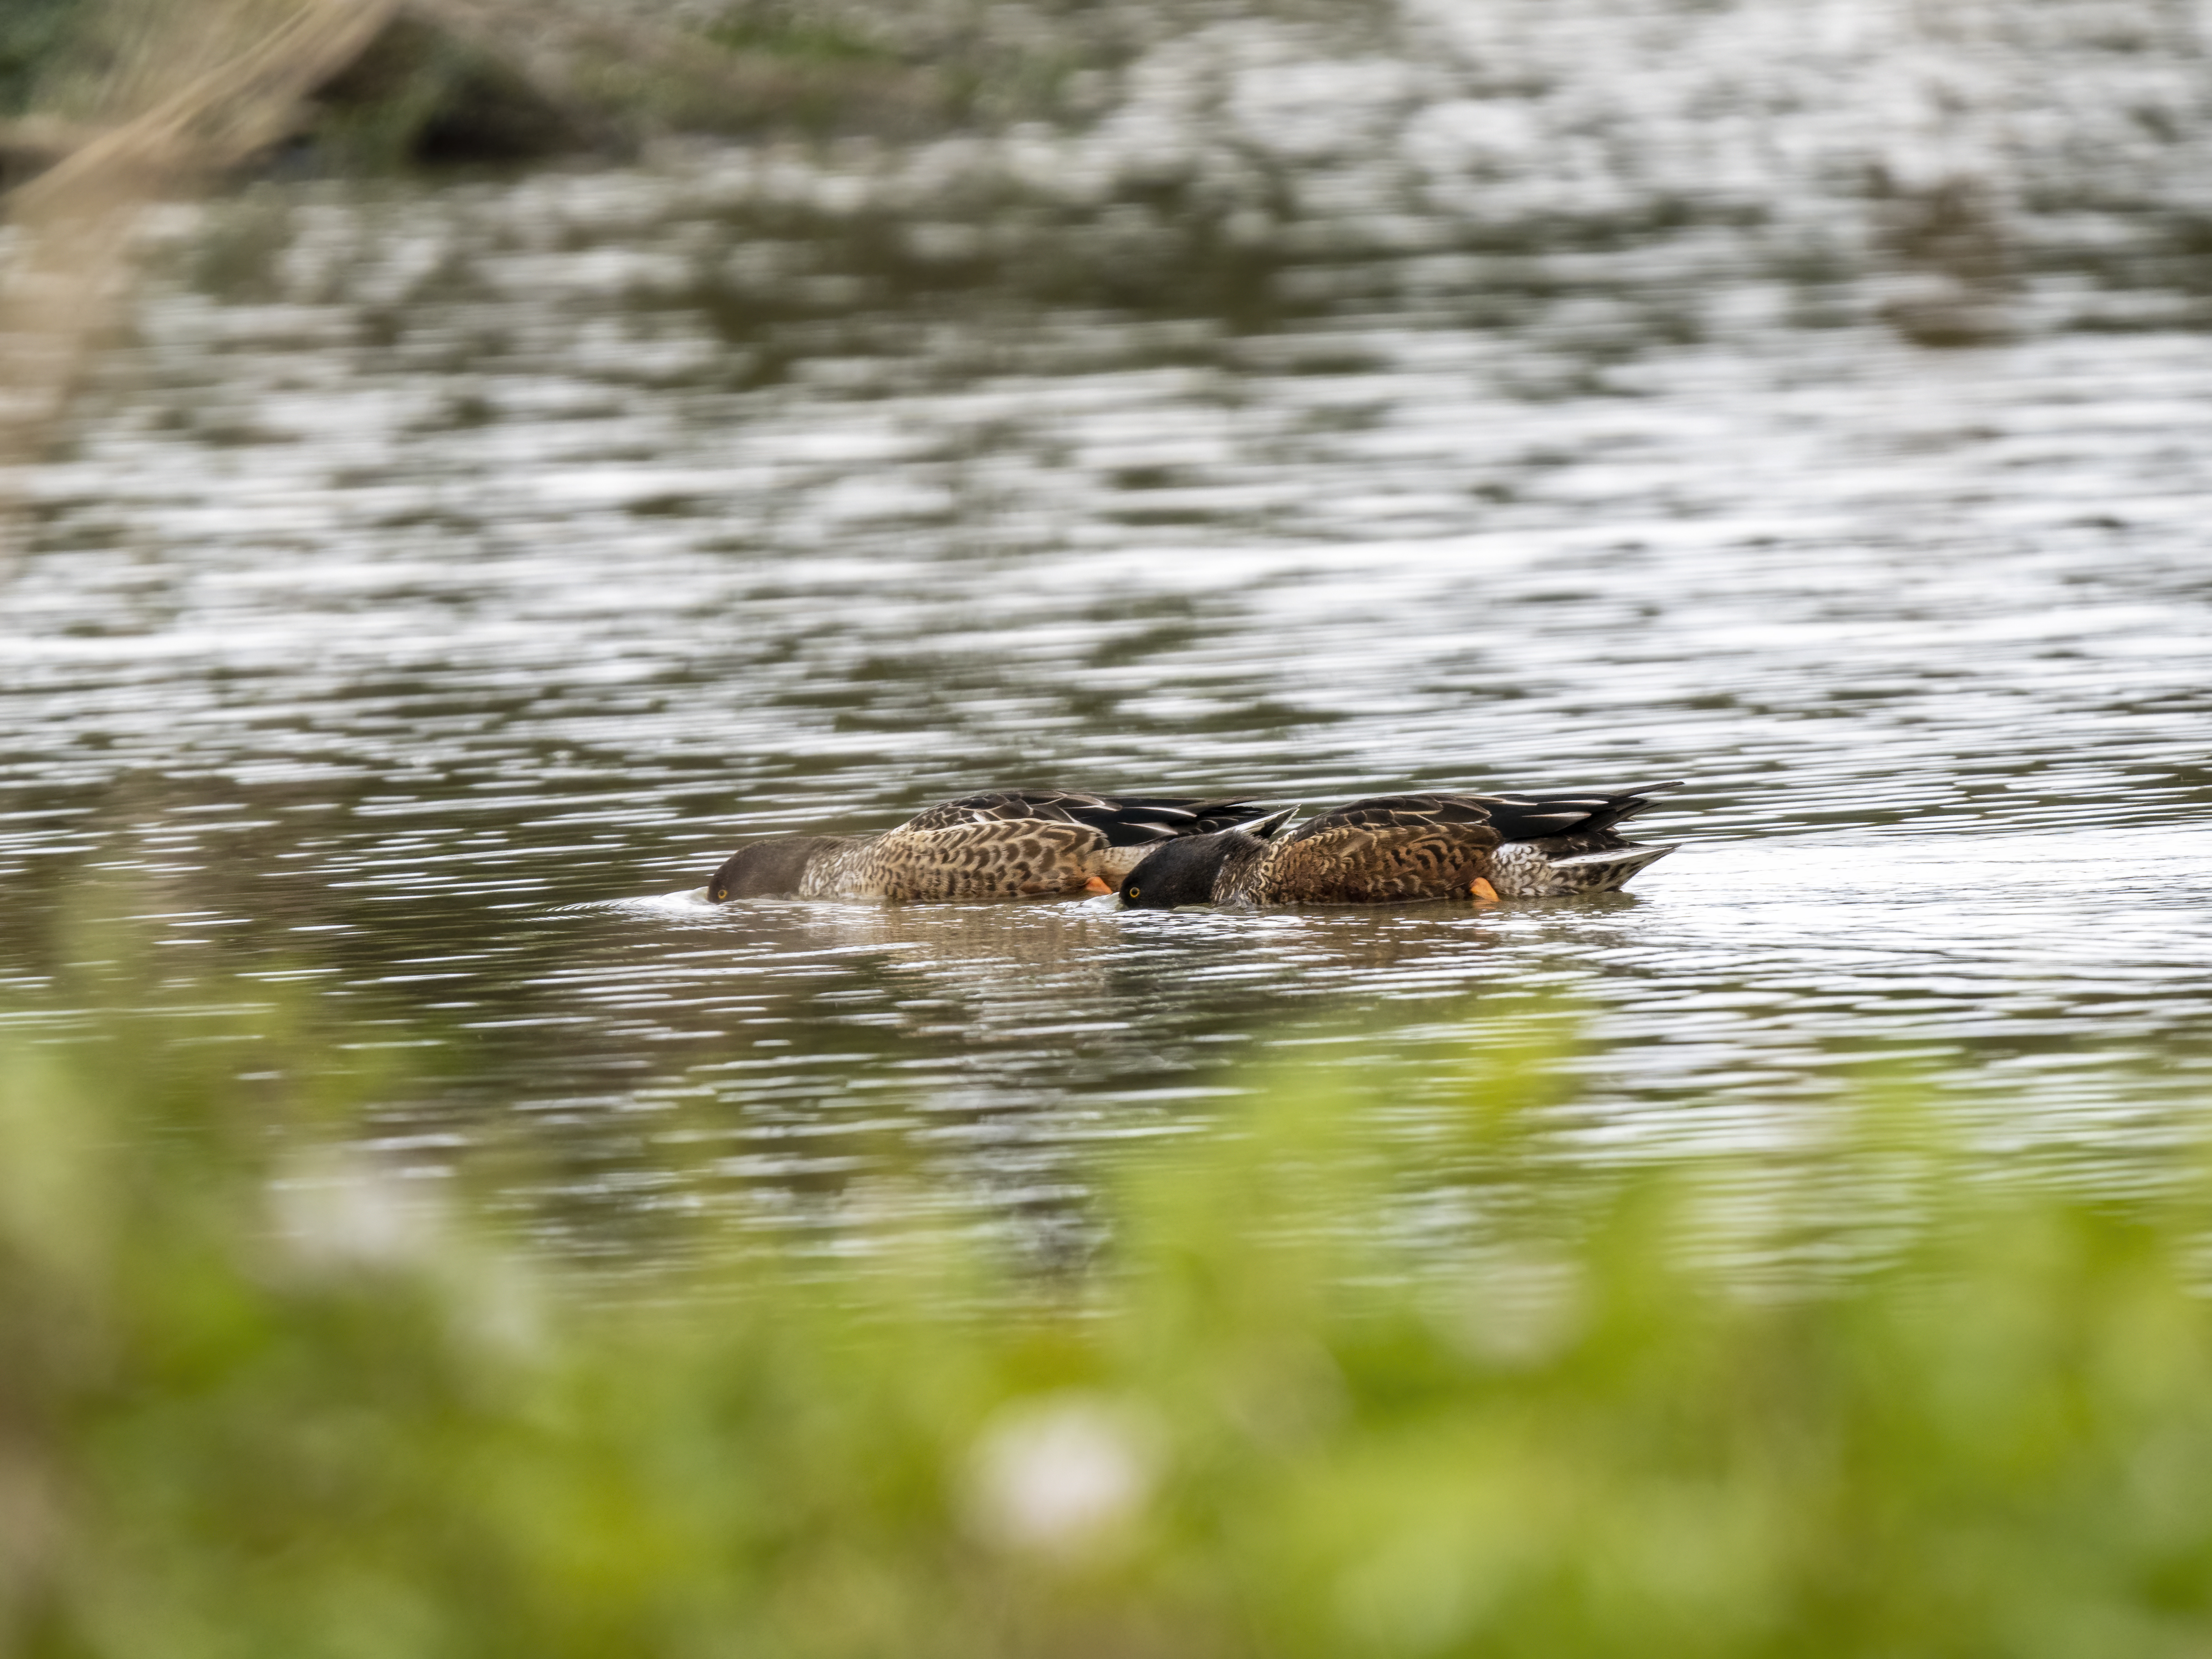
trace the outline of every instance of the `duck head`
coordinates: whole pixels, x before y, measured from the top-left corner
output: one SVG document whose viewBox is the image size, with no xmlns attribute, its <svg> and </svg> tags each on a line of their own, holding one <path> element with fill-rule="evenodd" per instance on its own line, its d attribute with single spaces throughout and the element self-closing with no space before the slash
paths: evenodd
<svg viewBox="0 0 2212 1659">
<path fill-rule="evenodd" d="M 714 903 L 737 898 L 792 896 L 796 893 L 808 865 L 817 853 L 831 843 L 830 837 L 787 837 L 754 843 L 738 851 L 712 877 L 708 884 L 708 897 Z"/>
<path fill-rule="evenodd" d="M 1178 838 L 1147 855 L 1125 878 L 1120 890 L 1124 908 L 1172 908 L 1181 905 L 1211 903 L 1214 880 L 1237 843 L 1250 844 L 1251 838 L 1235 830 Z"/>
<path fill-rule="evenodd" d="M 1212 903 L 1215 882 L 1224 864 L 1235 854 L 1258 848 L 1264 841 L 1273 838 L 1296 813 L 1294 806 L 1228 830 L 1205 835 L 1182 836 L 1165 842 L 1140 862 L 1124 880 L 1120 890 L 1124 908 L 1171 908 L 1183 905 Z"/>
</svg>

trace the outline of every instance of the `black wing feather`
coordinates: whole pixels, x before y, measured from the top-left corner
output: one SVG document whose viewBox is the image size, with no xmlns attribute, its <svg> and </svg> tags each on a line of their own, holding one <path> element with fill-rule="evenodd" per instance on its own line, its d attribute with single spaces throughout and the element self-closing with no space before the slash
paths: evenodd
<svg viewBox="0 0 2212 1659">
<path fill-rule="evenodd" d="M 985 821 L 1081 823 L 1103 832 L 1110 846 L 1139 846 L 1226 829 L 1261 815 L 1261 805 L 1247 799 L 1158 797 L 1110 797 L 1075 791 L 998 791 L 963 798 L 927 809 L 902 827 L 921 831 Z"/>
<path fill-rule="evenodd" d="M 1580 850 L 1597 850 L 1620 844 L 1613 827 L 1650 805 L 1652 795 L 1680 785 L 1665 782 L 1625 789 L 1579 791 L 1570 793 L 1520 793 L 1490 795 L 1406 794 L 1370 798 L 1349 803 L 1304 824 L 1291 840 L 1346 825 L 1370 826 L 1490 823 L 1507 842 L 1568 839 Z"/>
<path fill-rule="evenodd" d="M 1438 794 L 1405 794 L 1363 799 L 1328 811 L 1302 825 L 1285 844 L 1352 825 L 1373 828 L 1433 824 L 1480 825 L 1492 822 L 1488 805 L 1474 799 Z"/>
<path fill-rule="evenodd" d="M 1578 848 L 1587 843 L 1589 850 L 1612 848 L 1620 838 L 1611 833 L 1618 824 L 1648 808 L 1655 794 L 1680 787 L 1679 781 L 1604 790 L 1589 790 L 1559 793 L 1537 793 L 1469 797 L 1487 807 L 1492 821 L 1508 842 L 1570 838 Z"/>
</svg>

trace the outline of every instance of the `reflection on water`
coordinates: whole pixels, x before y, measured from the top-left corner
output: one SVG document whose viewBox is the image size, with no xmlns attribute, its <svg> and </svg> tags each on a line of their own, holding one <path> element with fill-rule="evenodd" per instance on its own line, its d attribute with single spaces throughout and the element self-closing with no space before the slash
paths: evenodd
<svg viewBox="0 0 2212 1659">
<path fill-rule="evenodd" d="M 2200 544 L 2212 473 L 2212 337 L 2080 325 L 2176 317 L 2179 289 L 2081 289 L 2026 262 L 2011 344 L 1937 355 L 1902 343 L 1834 264 L 1793 262 L 1813 222 L 1784 216 L 1723 234 L 1719 207 L 1624 243 L 1455 252 L 1516 186 L 1460 159 L 1472 196 L 1380 225 L 1372 201 L 1308 191 L 1239 243 L 1182 246 L 1192 301 L 1038 283 L 975 253 L 975 225 L 1049 240 L 1050 224 L 959 198 L 943 146 L 889 156 L 692 155 L 651 169 L 416 191 L 266 191 L 201 236 L 248 276 L 210 290 L 187 269 L 154 296 L 78 446 L 38 477 L 44 545 L 0 612 L 0 973 L 41 980 L 51 923 L 95 877 L 127 877 L 167 971 L 306 985 L 440 1047 L 441 1081 L 378 1126 L 388 1145 L 432 1163 L 495 1123 L 533 1125 L 580 1218 L 742 1183 L 806 1210 L 902 1142 L 939 1172 L 924 1202 L 1050 1206 L 1090 1139 L 1168 1131 L 1209 1111 L 1255 1048 L 1326 1064 L 1339 1020 L 1376 1014 L 1440 1054 L 1534 990 L 1590 1011 L 1579 1108 L 1594 1147 L 1780 1135 L 1870 1048 L 1964 1061 L 1961 1108 L 2022 1141 L 2089 1146 L 2154 1131 L 2212 1062 L 2211 571 Z M 1124 916 L 1106 902 L 979 906 L 704 905 L 687 895 L 739 838 L 773 830 L 880 829 L 927 801 L 994 784 L 1245 792 L 1316 804 L 1389 787 L 1607 784 L 1690 777 L 1647 823 L 1687 846 L 1619 896 L 1472 911 Z M 1425 137 L 1341 165 L 1505 142 L 1511 119 L 1445 111 L 1400 69 L 1311 83 Z M 897 181 L 919 200 L 889 253 L 861 233 Z M 1075 267 L 1116 221 L 1103 208 L 1067 228 Z M 675 1121 L 699 1157 L 672 1174 L 653 1139 Z M 1154 230 L 1212 222 L 1197 198 L 1155 211 Z"/>
</svg>

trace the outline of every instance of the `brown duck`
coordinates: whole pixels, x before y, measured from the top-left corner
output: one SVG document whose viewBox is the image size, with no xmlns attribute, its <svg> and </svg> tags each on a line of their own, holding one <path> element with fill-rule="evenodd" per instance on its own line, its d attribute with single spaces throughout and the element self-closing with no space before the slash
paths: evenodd
<svg viewBox="0 0 2212 1659">
<path fill-rule="evenodd" d="M 1258 817 L 1260 810 L 1246 800 L 1158 797 L 1113 797 L 1066 791 L 1010 791 L 971 796 L 932 807 L 892 830 L 874 836 L 786 837 L 754 843 L 736 852 L 712 877 L 706 890 L 711 901 L 770 896 L 907 900 L 997 898 L 1111 890 L 1155 848 L 1176 839 L 1218 832 Z"/>
<path fill-rule="evenodd" d="M 1614 827 L 1646 807 L 1651 796 L 1678 783 L 1557 795 L 1407 794 L 1366 799 L 1334 810 L 1285 835 L 1277 818 L 1176 839 L 1150 853 L 1120 888 L 1125 906 L 1169 908 L 1183 904 L 1261 905 L 1407 902 L 1423 900 L 1553 896 L 1617 889 L 1674 846 L 1628 842 Z"/>
</svg>

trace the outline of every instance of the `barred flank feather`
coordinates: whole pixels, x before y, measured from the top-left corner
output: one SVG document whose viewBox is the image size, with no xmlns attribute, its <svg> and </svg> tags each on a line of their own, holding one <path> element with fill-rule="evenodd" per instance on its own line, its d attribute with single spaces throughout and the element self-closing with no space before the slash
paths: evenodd
<svg viewBox="0 0 2212 1659">
<path fill-rule="evenodd" d="M 1195 902 L 1247 905 L 1401 902 L 1424 900 L 1551 896 L 1617 889 L 1673 847 L 1629 842 L 1614 827 L 1650 805 L 1650 797 L 1677 784 L 1560 795 L 1526 794 L 1475 796 L 1413 793 L 1364 799 L 1334 809 L 1270 842 L 1236 830 L 1179 840 L 1139 864 L 1122 885 L 1126 902 L 1148 908 Z"/>
<path fill-rule="evenodd" d="M 971 796 L 930 807 L 894 829 L 873 836 L 793 838 L 757 843 L 732 856 L 708 884 L 710 900 L 765 896 L 915 900 L 1022 897 L 1112 889 L 1152 850 L 1178 839 L 1217 832 L 1260 818 L 1261 808 L 1247 799 L 1107 796 L 1056 790 L 1000 792 Z"/>
</svg>

